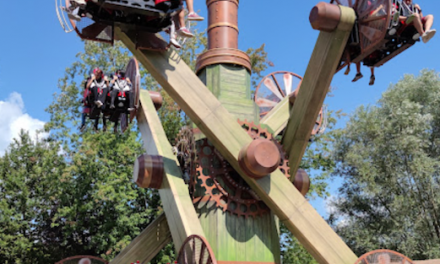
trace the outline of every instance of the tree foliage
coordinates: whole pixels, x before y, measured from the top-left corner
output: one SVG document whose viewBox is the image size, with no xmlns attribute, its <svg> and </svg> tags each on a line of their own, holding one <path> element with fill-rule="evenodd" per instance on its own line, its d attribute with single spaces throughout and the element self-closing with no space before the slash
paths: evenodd
<svg viewBox="0 0 440 264">
<path fill-rule="evenodd" d="M 339 130 L 335 137 L 334 154 L 337 164 L 335 175 L 341 176 L 344 181 L 337 198 L 333 199 L 334 213 L 329 217 L 336 227 L 338 232 L 358 255 L 377 248 L 385 248 L 398 251 L 414 259 L 440 258 L 440 194 L 439 190 L 440 140 L 440 75 L 433 71 L 423 70 L 419 76 L 407 75 L 396 84 L 391 86 L 383 95 L 377 105 L 357 108 L 344 129 Z"/>
<path fill-rule="evenodd" d="M 86 41 L 82 52 L 78 53 L 76 62 L 66 69 L 65 75 L 59 79 L 59 92 L 54 94 L 53 101 L 46 110 L 50 115 L 50 120 L 45 127 L 48 137 L 34 143 L 24 131 L 0 160 L 0 263 L 53 263 L 69 256 L 87 254 L 100 256 L 108 260 L 112 259 L 140 233 L 162 211 L 158 192 L 139 188 L 131 181 L 132 169 L 135 159 L 143 150 L 135 122 L 125 134 L 106 132 L 94 133 L 90 128 L 82 134 L 77 128 L 80 122 L 84 81 L 94 67 L 99 67 L 107 74 L 125 66 L 130 58 L 130 52 L 117 41 L 114 46 Z M 142 86 L 150 90 L 160 91 L 165 100 L 159 114 L 169 140 L 173 142 L 180 128 L 188 122 L 187 118 L 177 105 L 145 70 L 141 68 Z M 327 154 L 328 140 L 325 135 L 317 138 L 308 150 L 302 167 L 309 170 L 317 170 L 330 171 L 333 165 Z M 312 259 L 288 232 L 283 228 L 283 255 L 284 263 L 314 263 Z M 206 50 L 207 41 L 204 32 L 196 32 L 196 41 L 187 41 L 179 52 L 183 60 L 194 70 L 197 55 Z M 251 59 L 253 74 L 253 87 L 270 64 L 263 46 L 247 51 Z M 175 258 L 173 244 L 163 249 L 151 263 L 169 263 Z M 313 193 L 319 196 L 325 195 L 325 180 L 327 173 L 314 175 Z"/>
<path fill-rule="evenodd" d="M 52 234 L 50 226 L 51 219 L 54 215 L 53 208 L 57 207 L 57 198 L 61 192 L 53 184 L 67 167 L 63 157 L 58 154 L 59 144 L 52 142 L 39 141 L 33 142 L 28 133 L 22 131 L 0 158 L 0 263 L 38 263 L 51 255 L 51 246 Z"/>
</svg>

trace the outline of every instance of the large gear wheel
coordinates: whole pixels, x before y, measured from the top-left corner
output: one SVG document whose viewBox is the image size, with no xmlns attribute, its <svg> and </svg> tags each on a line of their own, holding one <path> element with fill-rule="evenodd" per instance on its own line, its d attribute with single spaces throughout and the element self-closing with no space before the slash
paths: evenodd
<svg viewBox="0 0 440 264">
<path fill-rule="evenodd" d="M 206 138 L 197 142 L 197 159 L 194 167 L 195 169 L 193 174 L 198 184 L 202 189 L 194 193 L 193 201 L 197 206 L 200 209 L 206 206 L 209 208 L 215 206 L 223 210 L 239 216 L 250 217 L 248 216 L 256 217 L 268 213 L 269 209 L 264 203 L 250 188 L 238 174 L 223 158 L 220 154 L 215 152 L 212 144 Z"/>
<path fill-rule="evenodd" d="M 193 203 L 200 209 L 207 205 L 208 209 L 215 206 L 223 210 L 239 216 L 249 217 L 250 216 L 255 217 L 263 215 L 271 211 L 258 196 L 247 184 L 242 178 L 222 156 L 206 138 L 196 143 L 196 157 L 191 175 L 194 177 L 191 181 L 194 185 L 198 184 L 202 189 L 193 193 Z M 237 121 L 249 135 L 254 139 L 264 137 L 274 142 L 280 151 L 281 157 L 281 161 L 279 167 L 287 177 L 290 177 L 288 163 L 288 159 L 284 152 L 280 143 L 274 139 L 273 135 L 265 128 L 252 122 L 242 121 Z"/>
</svg>

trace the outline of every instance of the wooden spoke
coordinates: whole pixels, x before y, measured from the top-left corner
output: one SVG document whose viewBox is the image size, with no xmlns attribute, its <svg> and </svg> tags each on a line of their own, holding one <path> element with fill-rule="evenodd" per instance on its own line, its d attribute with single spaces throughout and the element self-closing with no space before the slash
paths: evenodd
<svg viewBox="0 0 440 264">
<path fill-rule="evenodd" d="M 283 99 L 285 96 L 285 92 L 284 94 L 283 90 L 278 82 L 278 81 L 274 75 L 272 75 L 272 79 L 273 79 L 277 87 L 279 92 L 281 93 Z"/>
<path fill-rule="evenodd" d="M 286 94 L 290 94 L 292 91 L 292 75 L 287 73 L 286 72 L 283 76 L 284 84 L 286 90 Z"/>
<path fill-rule="evenodd" d="M 261 98 L 260 98 L 256 100 L 257 105 L 260 107 L 272 107 L 276 106 L 278 102 L 271 101 L 267 99 Z"/>
<path fill-rule="evenodd" d="M 367 26 L 360 28 L 360 34 L 361 34 L 370 41 L 372 42 L 376 39 L 382 34 L 382 31 L 379 30 L 371 27 L 365 27 Z"/>
<path fill-rule="evenodd" d="M 387 15 L 384 15 L 380 16 L 373 16 L 360 21 L 361 24 L 367 24 L 369 22 L 380 20 L 384 20 L 389 16 Z"/>
<path fill-rule="evenodd" d="M 371 6 L 368 6 L 366 10 L 358 10 L 361 11 L 359 15 L 360 20 L 361 19 L 369 14 L 375 9 L 375 6 L 373 5 L 369 5 Z"/>
<path fill-rule="evenodd" d="M 208 242 L 202 237 L 195 235 L 190 235 L 185 241 L 180 250 L 178 254 L 177 261 L 180 264 L 216 264 L 217 262 L 215 258 L 211 248 Z"/>
<path fill-rule="evenodd" d="M 281 100 L 282 100 L 283 96 L 280 92 L 277 86 L 273 80 L 269 78 L 265 78 L 263 82 L 266 87 L 275 95 Z"/>
<path fill-rule="evenodd" d="M 255 92 L 255 96 L 254 100 L 260 108 L 260 117 L 262 117 L 270 111 L 285 98 L 285 97 L 298 89 L 301 82 L 302 78 L 294 73 L 283 71 L 278 71 L 265 76 L 262 80 L 258 85 Z"/>
<path fill-rule="evenodd" d="M 171 240 L 171 232 L 169 227 L 168 222 L 164 214 L 162 214 L 155 220 L 140 234 L 126 247 L 109 263 L 112 264 L 122 264 L 131 263 L 135 260 L 142 260 L 143 263 L 147 263 L 156 256 L 158 252 L 168 244 Z"/>
</svg>

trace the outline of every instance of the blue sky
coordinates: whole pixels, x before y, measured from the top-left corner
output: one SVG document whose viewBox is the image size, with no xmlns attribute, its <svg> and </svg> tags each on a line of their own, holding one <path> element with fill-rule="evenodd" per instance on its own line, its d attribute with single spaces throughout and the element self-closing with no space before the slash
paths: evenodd
<svg viewBox="0 0 440 264">
<path fill-rule="evenodd" d="M 0 118 L 0 156 L 6 144 L 19 129 L 20 125 L 31 130 L 39 127 L 49 120 L 49 115 L 43 110 L 52 102 L 52 94 L 57 92 L 57 80 L 62 77 L 66 68 L 76 60 L 75 55 L 83 50 L 83 44 L 75 33 L 66 34 L 59 25 L 55 11 L 55 1 L 5 1 L 2 10 L 7 10 L 0 17 L 0 31 L 2 35 L 0 43 L 0 110 L 2 114 Z M 239 48 L 245 50 L 250 47 L 256 48 L 265 43 L 269 58 L 275 64 L 266 73 L 279 70 L 291 71 L 303 76 L 319 32 L 312 29 L 308 20 L 310 9 L 320 1 L 310 0 L 305 1 L 287 0 L 281 1 L 241 0 L 239 10 Z M 355 83 L 350 82 L 354 75 L 354 66 L 349 76 L 338 73 L 331 84 L 335 89 L 332 97 L 328 97 L 325 102 L 330 109 L 351 113 L 360 105 L 374 104 L 391 83 L 395 83 L 406 73 L 417 74 L 424 68 L 440 70 L 440 56 L 438 52 L 440 45 L 440 33 L 427 44 L 418 43 L 391 61 L 376 70 L 376 85 L 368 86 L 369 68 L 363 68 L 364 78 Z M 438 8 L 438 0 L 420 0 L 419 3 L 425 14 L 430 13 L 440 20 L 440 8 Z M 207 15 L 205 1 L 195 0 L 195 7 L 205 19 Z M 312 203 L 320 213 L 325 214 L 323 201 L 319 200 Z M 198 24 L 199 29 L 206 28 L 207 20 Z M 338 126 L 343 126 L 347 118 L 340 120 Z M 439 24 L 437 19 L 434 23 L 434 29 Z M 333 183 L 333 190 L 339 184 Z"/>
</svg>

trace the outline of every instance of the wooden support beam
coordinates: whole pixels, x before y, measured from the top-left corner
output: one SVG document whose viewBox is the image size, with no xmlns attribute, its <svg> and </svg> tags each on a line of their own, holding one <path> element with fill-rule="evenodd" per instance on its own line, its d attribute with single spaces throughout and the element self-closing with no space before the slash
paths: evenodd
<svg viewBox="0 0 440 264">
<path fill-rule="evenodd" d="M 289 96 L 286 96 L 268 113 L 264 116 L 264 118 L 260 120 L 260 123 L 269 126 L 272 130 L 274 134 L 275 135 L 279 134 L 286 126 L 289 120 L 290 116 L 290 108 Z"/>
<path fill-rule="evenodd" d="M 140 234 L 109 263 L 112 264 L 121 264 L 134 263 L 138 260 L 142 263 L 147 263 L 156 256 L 161 249 L 171 242 L 171 234 L 165 214 L 162 214 L 156 219 Z"/>
<path fill-rule="evenodd" d="M 175 51 L 171 50 L 162 53 L 136 49 L 133 40 L 116 28 L 115 34 L 130 50 L 149 72 L 178 104 L 213 144 L 250 186 L 285 224 L 319 263 L 344 264 L 354 263 L 357 257 L 314 209 L 302 195 L 279 170 L 259 180 L 250 179 L 240 168 L 238 161 L 239 153 L 242 147 L 250 143 L 252 139 L 241 127 L 233 116 L 222 106 L 218 100 L 206 87 L 183 61 Z M 354 11 L 350 9 L 349 16 L 355 17 Z M 328 55 L 328 52 L 321 55 Z M 346 46 L 344 42 L 341 46 Z"/>
<path fill-rule="evenodd" d="M 150 155 L 159 155 L 163 157 L 165 172 L 163 181 L 159 192 L 177 252 L 181 248 L 182 244 L 188 236 L 195 234 L 205 237 L 203 230 L 199 221 L 190 196 L 187 185 L 184 183 L 181 170 L 177 159 L 172 150 L 172 147 L 167 139 L 160 120 L 150 96 L 149 92 L 145 90 L 140 90 L 140 108 L 137 115 L 138 125 L 141 132 L 145 150 Z"/>
<path fill-rule="evenodd" d="M 440 259 L 435 259 L 431 260 L 424 260 L 414 261 L 414 264 L 440 264 Z"/>
<path fill-rule="evenodd" d="M 283 136 L 283 146 L 289 156 L 289 162 L 291 175 L 294 176 L 299 167 L 302 158 L 309 141 L 309 139 L 333 78 L 342 55 L 356 17 L 353 9 L 340 6 L 342 14 L 337 30 L 330 32 L 320 32 L 319 36 L 304 76 L 299 92 L 291 111 L 290 118 Z"/>
</svg>

